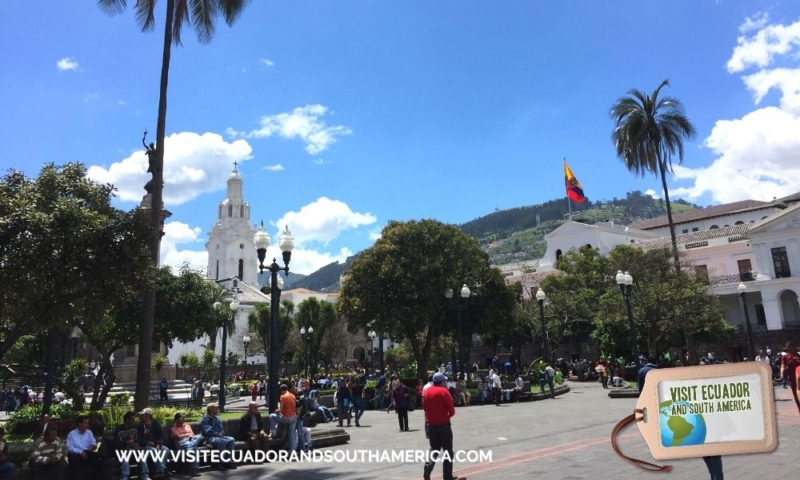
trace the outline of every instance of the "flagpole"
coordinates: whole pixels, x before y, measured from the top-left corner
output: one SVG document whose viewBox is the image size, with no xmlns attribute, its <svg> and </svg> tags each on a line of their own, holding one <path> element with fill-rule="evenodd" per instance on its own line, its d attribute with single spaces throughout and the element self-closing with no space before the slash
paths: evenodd
<svg viewBox="0 0 800 480">
<path fill-rule="evenodd" d="M 571 201 L 569 197 L 568 192 L 565 191 L 567 198 L 568 207 L 569 211 L 569 215 L 568 219 L 570 222 L 572 218 Z M 566 164 L 566 159 L 565 158 L 563 159 L 565 166 Z M 565 188 L 566 190 L 566 185 Z"/>
</svg>

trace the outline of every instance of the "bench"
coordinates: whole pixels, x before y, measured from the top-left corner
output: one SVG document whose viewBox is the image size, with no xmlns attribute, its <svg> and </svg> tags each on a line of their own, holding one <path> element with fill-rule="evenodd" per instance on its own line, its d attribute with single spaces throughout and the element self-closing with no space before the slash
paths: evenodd
<svg viewBox="0 0 800 480">
<path fill-rule="evenodd" d="M 177 408 L 202 408 L 203 404 L 203 399 L 198 399 L 187 398 L 183 399 L 171 399 L 164 401 L 154 402 L 161 406 Z"/>
</svg>

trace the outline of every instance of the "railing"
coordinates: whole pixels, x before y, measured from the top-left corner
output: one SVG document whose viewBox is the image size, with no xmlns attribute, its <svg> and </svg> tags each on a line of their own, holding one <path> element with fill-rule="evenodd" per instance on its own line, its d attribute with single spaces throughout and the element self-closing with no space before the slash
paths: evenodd
<svg viewBox="0 0 800 480">
<path fill-rule="evenodd" d="M 789 331 L 800 331 L 800 322 L 784 322 L 784 330 Z"/>
<path fill-rule="evenodd" d="M 757 277 L 757 272 L 753 271 L 744 271 L 739 274 L 722 275 L 712 276 L 708 277 L 710 286 L 718 285 L 736 283 L 743 282 L 748 282 L 755 281 Z"/>
<path fill-rule="evenodd" d="M 759 325 L 751 323 L 751 329 L 753 333 L 760 333 L 767 332 L 768 330 L 766 325 Z M 740 334 L 747 334 L 747 326 L 744 324 L 735 324 L 735 333 Z M 798 329 L 800 329 L 800 324 L 798 324 Z"/>
</svg>

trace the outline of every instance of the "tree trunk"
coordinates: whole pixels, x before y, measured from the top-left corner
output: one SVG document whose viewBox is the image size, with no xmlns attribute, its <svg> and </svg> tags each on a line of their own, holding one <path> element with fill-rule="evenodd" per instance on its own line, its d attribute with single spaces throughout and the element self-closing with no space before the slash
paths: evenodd
<svg viewBox="0 0 800 480">
<path fill-rule="evenodd" d="M 104 407 L 107 396 L 115 380 L 115 375 L 111 366 L 110 357 L 104 356 L 100 369 L 94 380 L 94 390 L 92 400 L 90 406 L 90 410 L 99 410 Z M 106 382 L 102 381 L 106 373 L 109 375 Z"/>
<path fill-rule="evenodd" d="M 659 164 L 660 174 L 662 182 L 662 186 L 664 194 L 671 240 L 672 250 L 676 272 L 680 272 L 680 267 L 678 251 L 675 230 L 673 221 L 671 203 L 669 197 L 668 189 L 666 179 L 666 165 L 663 159 L 659 159 Z"/>
<path fill-rule="evenodd" d="M 151 214 L 152 224 L 158 233 L 151 246 L 151 256 L 155 266 L 158 267 L 160 260 L 160 245 L 162 228 L 161 223 L 161 214 L 163 186 L 164 145 L 166 124 L 168 80 L 172 40 L 172 32 L 175 4 L 175 0 L 167 0 L 167 11 L 165 21 L 165 31 L 163 47 L 156 135 L 156 146 L 155 163 L 153 171 Z M 149 402 L 151 371 L 152 348 L 156 295 L 155 286 L 144 295 L 137 369 L 136 390 L 135 394 L 134 405 L 137 411 L 146 407 Z"/>
</svg>

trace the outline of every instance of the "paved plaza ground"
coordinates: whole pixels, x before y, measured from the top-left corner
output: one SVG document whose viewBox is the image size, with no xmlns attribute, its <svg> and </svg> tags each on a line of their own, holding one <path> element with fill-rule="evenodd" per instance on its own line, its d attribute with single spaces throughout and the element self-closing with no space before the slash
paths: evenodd
<svg viewBox="0 0 800 480">
<path fill-rule="evenodd" d="M 598 383 L 570 383 L 571 392 L 557 398 L 528 403 L 457 408 L 453 424 L 456 450 L 492 450 L 493 463 L 456 464 L 454 474 L 471 479 L 561 479 L 565 480 L 639 478 L 708 479 L 702 459 L 671 461 L 674 469 L 669 473 L 649 473 L 632 466 L 615 454 L 610 446 L 610 433 L 616 422 L 632 412 L 636 399 L 610 399 Z M 244 466 L 232 471 L 205 471 L 202 478 L 219 479 L 247 479 L 268 476 L 273 479 L 345 479 L 418 480 L 422 478 L 422 463 L 272 463 Z M 725 478 L 752 480 L 796 477 L 800 444 L 800 417 L 789 390 L 779 388 L 775 389 L 779 431 L 779 446 L 773 453 L 724 457 Z M 410 432 L 400 433 L 395 413 L 369 411 L 363 416 L 361 428 L 350 427 L 351 443 L 331 450 L 364 450 L 425 449 L 428 445 L 424 435 L 422 411 L 410 412 Z M 652 460 L 636 426 L 630 426 L 622 433 L 620 444 L 625 453 L 636 458 Z M 437 466 L 433 478 L 441 478 L 441 467 Z M 329 428 L 330 424 L 323 424 L 317 428 Z"/>
</svg>

